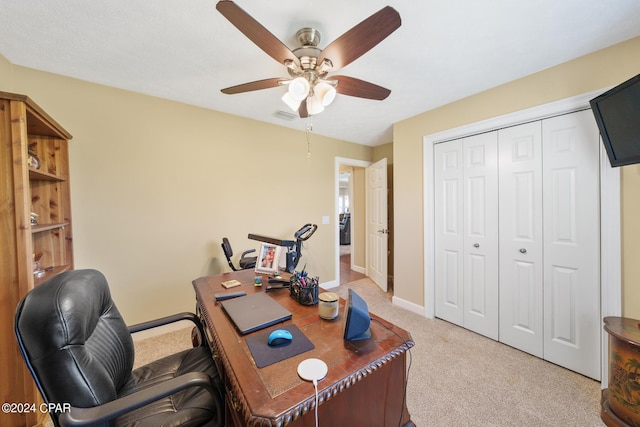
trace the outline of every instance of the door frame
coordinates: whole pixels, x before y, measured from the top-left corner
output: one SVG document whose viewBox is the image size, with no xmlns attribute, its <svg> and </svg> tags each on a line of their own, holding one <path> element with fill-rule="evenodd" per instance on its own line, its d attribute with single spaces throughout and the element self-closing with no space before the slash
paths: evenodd
<svg viewBox="0 0 640 427">
<path fill-rule="evenodd" d="M 340 230 L 338 218 L 339 218 L 339 207 L 338 203 L 339 193 L 340 169 L 341 165 L 366 168 L 372 164 L 372 162 L 355 159 L 340 157 L 335 157 L 334 162 L 334 212 L 333 216 L 334 220 L 334 237 L 335 243 L 334 247 L 335 283 L 337 287 L 340 283 Z M 353 212 L 352 211 L 351 232 L 353 238 L 353 234 L 354 227 L 357 227 L 353 220 Z M 351 191 L 353 191 L 353 185 L 351 182 Z M 352 269 L 354 265 L 352 256 Z"/>
<path fill-rule="evenodd" d="M 435 315 L 435 279 L 434 275 L 435 263 L 434 232 L 434 163 L 433 148 L 435 144 L 480 133 L 591 108 L 589 101 L 610 88 L 604 88 L 599 90 L 534 107 L 424 136 L 423 141 L 424 238 L 424 316 L 433 319 Z M 601 318 L 608 316 L 620 316 L 622 304 L 621 296 L 622 292 L 620 209 L 620 169 L 611 167 L 602 144 L 600 144 L 600 195 L 601 252 L 600 256 L 601 270 L 601 307 L 600 312 Z M 605 336 L 601 329 L 601 375 L 603 388 L 608 384 L 608 354 Z"/>
</svg>

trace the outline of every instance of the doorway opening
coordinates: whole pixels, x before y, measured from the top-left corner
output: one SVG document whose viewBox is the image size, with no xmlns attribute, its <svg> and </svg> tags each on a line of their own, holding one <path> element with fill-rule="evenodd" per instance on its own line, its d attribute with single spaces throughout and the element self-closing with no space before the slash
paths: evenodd
<svg viewBox="0 0 640 427">
<path fill-rule="evenodd" d="M 336 242 L 335 253 L 336 277 L 336 284 L 341 285 L 366 277 L 366 264 L 365 219 L 366 209 L 364 180 L 366 167 L 370 165 L 370 162 L 345 158 L 336 158 L 335 167 L 335 209 L 334 218 Z"/>
</svg>

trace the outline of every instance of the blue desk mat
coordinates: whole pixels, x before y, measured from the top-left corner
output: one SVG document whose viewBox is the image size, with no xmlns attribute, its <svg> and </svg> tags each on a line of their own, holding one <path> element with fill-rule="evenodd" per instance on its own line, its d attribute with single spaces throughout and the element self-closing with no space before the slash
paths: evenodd
<svg viewBox="0 0 640 427">
<path fill-rule="evenodd" d="M 258 368 L 262 368 L 305 352 L 316 348 L 313 344 L 300 330 L 296 325 L 279 325 L 250 335 L 245 338 L 250 351 Z M 270 347 L 267 343 L 269 334 L 277 329 L 281 329 L 289 331 L 292 335 L 292 340 L 290 344 L 280 347 Z"/>
</svg>

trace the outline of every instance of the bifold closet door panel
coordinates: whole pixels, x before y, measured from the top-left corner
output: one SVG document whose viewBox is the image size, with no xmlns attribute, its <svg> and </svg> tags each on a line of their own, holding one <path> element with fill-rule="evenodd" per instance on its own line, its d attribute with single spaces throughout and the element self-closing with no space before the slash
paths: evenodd
<svg viewBox="0 0 640 427">
<path fill-rule="evenodd" d="M 498 339 L 498 316 L 499 312 L 498 299 L 498 177 L 497 134 L 495 131 L 464 138 L 463 143 L 463 205 L 464 209 L 463 238 L 463 256 L 464 268 L 463 273 L 464 327 L 478 333 L 496 340 Z"/>
<path fill-rule="evenodd" d="M 463 326 L 463 191 L 462 187 L 463 165 L 462 140 L 434 145 L 434 201 L 436 209 L 435 216 L 435 314 L 438 318 Z"/>
<path fill-rule="evenodd" d="M 539 357 L 543 357 L 543 261 L 542 166 L 541 123 L 539 121 L 498 130 L 499 188 L 499 260 L 499 300 L 500 308 L 499 331 L 500 341 Z"/>
<path fill-rule="evenodd" d="M 498 240 L 497 159 L 497 132 L 487 133 L 436 145 L 434 149 L 435 215 L 435 240 L 436 316 L 491 338 L 498 339 Z"/>
<path fill-rule="evenodd" d="M 596 379 L 600 378 L 600 243 L 599 144 L 599 133 L 591 112 L 587 110 L 544 120 L 542 126 L 543 133 L 544 239 L 544 359 Z"/>
</svg>

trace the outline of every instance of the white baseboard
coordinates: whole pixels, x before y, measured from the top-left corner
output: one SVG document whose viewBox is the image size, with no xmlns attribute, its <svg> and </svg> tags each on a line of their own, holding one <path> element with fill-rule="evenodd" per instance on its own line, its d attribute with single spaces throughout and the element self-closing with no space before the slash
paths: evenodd
<svg viewBox="0 0 640 427">
<path fill-rule="evenodd" d="M 425 312 L 424 307 L 419 305 L 403 299 L 395 296 L 392 296 L 392 304 L 399 307 L 407 310 L 414 313 L 424 316 Z"/>
<path fill-rule="evenodd" d="M 358 266 L 354 265 L 352 265 L 351 268 L 354 271 L 362 274 L 366 274 L 366 269 L 363 267 Z"/>
<path fill-rule="evenodd" d="M 339 286 L 338 282 L 336 280 L 332 280 L 334 281 L 325 282 L 319 285 L 321 288 L 326 289 L 330 289 Z"/>
</svg>

